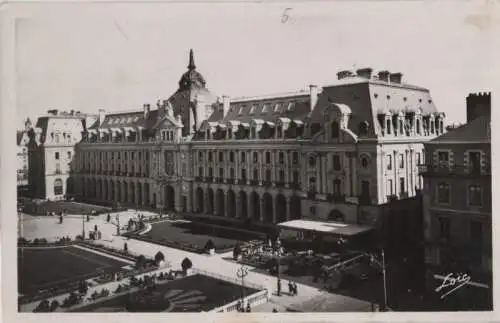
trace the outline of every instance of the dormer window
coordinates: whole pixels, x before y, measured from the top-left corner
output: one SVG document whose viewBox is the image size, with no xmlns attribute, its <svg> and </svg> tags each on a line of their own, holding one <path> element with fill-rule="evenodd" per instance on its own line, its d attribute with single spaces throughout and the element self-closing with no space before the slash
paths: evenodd
<svg viewBox="0 0 500 323">
<path fill-rule="evenodd" d="M 249 114 L 254 114 L 256 109 L 256 106 L 254 105 L 253 104 L 250 110 Z"/>
<path fill-rule="evenodd" d="M 359 136 L 363 137 L 368 136 L 368 122 L 366 121 L 362 121 L 364 122 L 360 122 L 358 132 L 359 130 Z"/>
<path fill-rule="evenodd" d="M 280 112 L 280 106 L 282 106 L 278 103 L 276 103 L 274 107 L 274 113 L 276 113 Z"/>
<path fill-rule="evenodd" d="M 387 134 L 389 134 L 390 135 L 392 131 L 392 125 L 390 117 L 389 116 L 386 120 L 386 130 Z"/>
<path fill-rule="evenodd" d="M 239 110 L 238 114 L 241 115 L 243 115 L 244 107 L 240 107 Z"/>
<path fill-rule="evenodd" d="M 339 126 L 338 122 L 334 121 L 333 121 L 330 126 L 331 134 L 331 138 L 338 138 L 339 136 Z"/>
<path fill-rule="evenodd" d="M 295 103 L 293 102 L 289 102 L 287 107 L 287 111 L 292 111 L 294 109 L 295 105 Z"/>
<path fill-rule="evenodd" d="M 268 105 L 266 104 L 264 104 L 262 108 L 262 113 L 266 113 L 268 110 Z"/>
</svg>

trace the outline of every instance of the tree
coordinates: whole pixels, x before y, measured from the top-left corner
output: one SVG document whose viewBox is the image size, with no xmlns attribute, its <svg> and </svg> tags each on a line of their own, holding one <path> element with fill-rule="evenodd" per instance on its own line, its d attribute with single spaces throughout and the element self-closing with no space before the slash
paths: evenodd
<svg viewBox="0 0 500 323">
<path fill-rule="evenodd" d="M 185 273 L 188 269 L 192 268 L 192 263 L 190 259 L 186 257 L 186 259 L 185 257 L 181 264 L 183 270 Z"/>
<path fill-rule="evenodd" d="M 236 244 L 233 250 L 233 258 L 235 259 L 239 258 L 238 257 L 241 253 L 242 252 L 240 243 L 236 243 Z"/>
<path fill-rule="evenodd" d="M 136 262 L 136 268 L 142 268 L 144 267 L 146 263 L 146 259 L 144 255 L 141 255 L 137 257 Z"/>
<path fill-rule="evenodd" d="M 164 254 L 161 251 L 157 252 L 157 253 L 154 258 L 157 265 L 162 261 L 166 260 L 165 259 Z"/>
<path fill-rule="evenodd" d="M 88 285 L 86 281 L 82 280 L 79 285 L 79 286 L 78 290 L 80 294 L 86 294 L 88 290 Z"/>
<path fill-rule="evenodd" d="M 215 245 L 213 241 L 210 239 L 209 239 L 206 244 L 205 246 L 205 250 L 207 251 L 210 250 L 215 249 Z"/>
<path fill-rule="evenodd" d="M 35 309 L 34 312 L 50 312 L 50 304 L 48 300 L 42 300 Z"/>
</svg>

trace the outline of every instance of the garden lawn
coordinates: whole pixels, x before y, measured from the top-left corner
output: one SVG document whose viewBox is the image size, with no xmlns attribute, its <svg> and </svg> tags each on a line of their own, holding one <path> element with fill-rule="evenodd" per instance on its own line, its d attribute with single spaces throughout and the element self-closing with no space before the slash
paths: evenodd
<svg viewBox="0 0 500 323">
<path fill-rule="evenodd" d="M 167 221 L 163 222 L 152 224 L 152 228 L 149 232 L 142 236 L 146 239 L 159 242 L 164 241 L 173 241 L 184 244 L 196 245 L 199 248 L 203 248 L 210 238 L 214 243 L 216 249 L 223 248 L 231 248 L 239 241 L 247 241 L 255 238 L 254 237 L 241 234 L 231 234 L 230 228 L 224 229 L 224 231 L 207 227 L 196 226 L 196 223 L 186 222 L 170 222 Z"/>
<path fill-rule="evenodd" d="M 235 301 L 241 297 L 242 287 L 238 285 L 211 277 L 198 274 L 175 280 L 164 284 L 158 285 L 152 293 L 154 294 L 155 302 L 161 302 L 158 307 L 157 311 L 176 312 L 195 312 L 208 311 Z M 128 312 L 127 307 L 130 299 L 134 299 L 134 295 L 140 292 L 134 292 L 122 295 L 77 309 L 75 312 Z M 258 290 L 245 287 L 245 296 L 258 292 Z"/>
<path fill-rule="evenodd" d="M 92 211 L 101 212 L 110 212 L 112 209 L 105 207 L 101 206 L 75 202 L 69 201 L 52 201 L 44 202 L 37 204 L 31 201 L 24 201 L 24 213 L 35 215 L 46 215 L 46 212 L 54 212 L 57 214 L 61 211 L 65 210 L 66 214 L 73 215 L 78 215 L 91 214 Z"/>
<path fill-rule="evenodd" d="M 130 264 L 72 246 L 67 247 L 39 248 L 18 248 L 18 291 L 25 295 L 35 293 L 40 290 L 58 287 L 63 287 L 77 281 L 95 276 L 101 274 L 119 271 L 124 267 Z"/>
</svg>

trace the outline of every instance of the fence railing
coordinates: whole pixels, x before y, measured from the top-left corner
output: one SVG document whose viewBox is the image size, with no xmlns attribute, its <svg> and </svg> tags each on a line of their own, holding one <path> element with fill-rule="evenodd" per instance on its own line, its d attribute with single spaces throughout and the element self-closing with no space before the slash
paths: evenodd
<svg viewBox="0 0 500 323">
<path fill-rule="evenodd" d="M 236 285 L 241 285 L 241 280 L 235 277 L 232 277 L 220 274 L 210 272 L 197 268 L 192 268 L 192 273 L 195 274 L 200 274 L 211 277 L 219 279 L 225 281 L 230 282 Z M 248 282 L 245 281 L 245 286 L 259 290 L 267 290 L 264 286 Z"/>
<path fill-rule="evenodd" d="M 248 305 L 251 307 L 257 306 L 268 301 L 269 297 L 267 290 L 262 290 L 250 295 L 243 298 L 243 303 L 241 298 L 220 307 L 214 309 L 208 312 L 220 313 L 225 312 L 236 312 L 242 305 L 244 309 Z"/>
</svg>

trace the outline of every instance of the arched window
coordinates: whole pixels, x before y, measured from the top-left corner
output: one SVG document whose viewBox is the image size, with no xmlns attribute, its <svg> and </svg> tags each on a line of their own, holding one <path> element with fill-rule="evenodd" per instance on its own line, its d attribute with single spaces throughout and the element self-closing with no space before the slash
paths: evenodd
<svg viewBox="0 0 500 323">
<path fill-rule="evenodd" d="M 335 121 L 333 121 L 330 126 L 331 132 L 331 138 L 338 138 L 339 136 L 339 124 Z"/>
<path fill-rule="evenodd" d="M 367 169 L 369 165 L 369 158 L 366 156 L 362 156 L 361 159 L 361 164 L 362 168 Z"/>
<path fill-rule="evenodd" d="M 316 165 L 316 158 L 314 156 L 310 156 L 308 160 L 309 162 L 309 166 L 311 167 L 315 167 Z"/>
<path fill-rule="evenodd" d="M 362 123 L 361 121 L 358 127 L 359 136 L 362 137 L 367 136 L 368 134 L 368 126 L 369 126 L 367 121 L 363 121 Z"/>
<path fill-rule="evenodd" d="M 316 191 L 316 179 L 315 177 L 311 177 L 309 180 L 309 191 L 314 192 Z"/>
<path fill-rule="evenodd" d="M 63 193 L 63 183 L 61 179 L 56 179 L 54 182 L 54 195 L 62 195 Z"/>
</svg>

